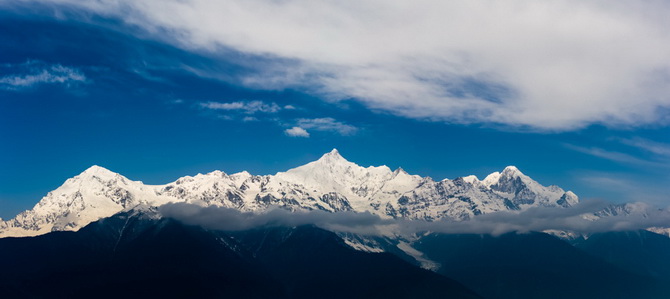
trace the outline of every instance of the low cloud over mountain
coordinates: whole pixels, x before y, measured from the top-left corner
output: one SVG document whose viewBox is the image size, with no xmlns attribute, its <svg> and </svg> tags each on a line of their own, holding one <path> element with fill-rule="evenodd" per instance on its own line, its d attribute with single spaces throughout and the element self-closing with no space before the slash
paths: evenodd
<svg viewBox="0 0 670 299">
<path fill-rule="evenodd" d="M 430 232 L 454 234 L 487 234 L 498 235 L 510 232 L 548 231 L 553 230 L 578 232 L 587 234 L 616 231 L 630 231 L 665 226 L 670 222 L 670 211 L 653 208 L 640 203 L 645 208 L 628 214 L 604 215 L 604 211 L 614 208 L 605 202 L 594 200 L 578 204 L 568 209 L 541 207 L 536 207 L 521 211 L 502 211 L 476 216 L 467 221 L 458 221 L 440 220 L 434 221 L 399 219 L 387 219 L 368 213 L 343 212 L 333 213 L 317 210 L 292 212 L 278 207 L 262 212 L 245 212 L 223 207 L 207 207 L 184 203 L 166 204 L 158 209 L 163 216 L 176 219 L 187 224 L 196 225 L 215 230 L 234 231 L 246 230 L 257 227 L 294 226 L 313 224 L 332 231 L 370 235 L 378 235 L 387 232 L 399 233 L 409 235 L 417 233 Z"/>
</svg>

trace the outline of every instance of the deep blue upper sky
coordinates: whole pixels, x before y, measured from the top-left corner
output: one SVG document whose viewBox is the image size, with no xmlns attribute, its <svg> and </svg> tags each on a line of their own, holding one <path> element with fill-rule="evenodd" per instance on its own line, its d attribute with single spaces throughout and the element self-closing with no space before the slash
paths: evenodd
<svg viewBox="0 0 670 299">
<path fill-rule="evenodd" d="M 386 165 L 392 168 L 401 167 L 411 173 L 441 179 L 475 174 L 481 178 L 512 164 L 544 185 L 554 184 L 573 191 L 583 198 L 601 198 L 613 201 L 646 201 L 664 207 L 670 203 L 670 132 L 667 115 L 670 104 L 667 93 L 651 104 L 637 98 L 626 99 L 648 107 L 627 116 L 627 105 L 594 101 L 592 114 L 568 118 L 550 113 L 538 118 L 510 112 L 535 106 L 535 102 L 516 101 L 517 94 L 533 94 L 533 90 L 510 79 L 507 86 L 488 77 L 469 74 L 426 77 L 405 88 L 403 81 L 380 84 L 379 69 L 359 69 L 368 56 L 361 54 L 360 62 L 342 61 L 335 53 L 319 61 L 309 53 L 289 52 L 278 47 L 259 52 L 257 44 L 243 45 L 217 40 L 214 47 L 177 40 L 174 28 L 125 19 L 120 15 L 100 13 L 99 9 L 66 5 L 1 4 L 0 9 L 0 216 L 5 219 L 33 206 L 43 195 L 93 164 L 151 184 L 164 184 L 181 176 L 218 170 L 230 173 L 245 170 L 255 174 L 271 174 L 307 163 L 336 147 L 346 159 L 363 166 Z M 440 77 L 448 98 L 427 101 L 423 84 Z M 458 108 L 459 100 L 502 108 Z M 591 108 L 580 101 L 574 104 L 575 115 Z M 669 71 L 660 66 L 661 78 Z M 522 103 L 510 108 L 501 104 Z M 611 108 L 622 110 L 598 114 Z M 356 69 L 339 73 L 340 68 Z M 540 108 L 534 116 L 547 112 Z M 626 121 L 643 114 L 640 119 Z"/>
</svg>

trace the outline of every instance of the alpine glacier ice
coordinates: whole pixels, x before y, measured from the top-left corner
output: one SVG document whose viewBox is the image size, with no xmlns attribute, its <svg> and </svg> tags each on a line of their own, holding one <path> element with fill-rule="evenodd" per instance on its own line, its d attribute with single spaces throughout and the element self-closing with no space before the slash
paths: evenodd
<svg viewBox="0 0 670 299">
<path fill-rule="evenodd" d="M 384 218 L 399 218 L 431 220 L 445 219 L 466 220 L 475 215 L 507 210 L 521 210 L 536 206 L 569 207 L 579 202 L 577 196 L 556 186 L 543 186 L 512 166 L 488 176 L 482 181 L 473 176 L 435 181 L 429 177 L 411 175 L 399 168 L 393 171 L 386 166 L 362 167 L 345 159 L 334 149 L 316 161 L 273 175 L 254 175 L 244 172 L 229 174 L 220 171 L 183 177 L 165 185 L 146 185 L 139 181 L 133 181 L 99 166 L 93 166 L 82 173 L 66 181 L 62 186 L 50 192 L 32 209 L 21 213 L 13 219 L 0 222 L 0 237 L 41 235 L 53 231 L 69 230 L 75 231 L 92 222 L 138 206 L 156 207 L 170 202 L 182 202 L 208 206 L 220 206 L 246 211 L 260 211 L 277 206 L 290 210 L 309 210 L 369 212 Z"/>
</svg>

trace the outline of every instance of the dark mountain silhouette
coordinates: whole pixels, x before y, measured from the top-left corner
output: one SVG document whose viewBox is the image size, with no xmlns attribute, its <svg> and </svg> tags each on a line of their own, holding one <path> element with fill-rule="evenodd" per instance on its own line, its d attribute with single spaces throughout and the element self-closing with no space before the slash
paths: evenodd
<svg viewBox="0 0 670 299">
<path fill-rule="evenodd" d="M 667 281 L 670 286 L 670 238 L 645 230 L 637 230 L 639 231 L 619 232 L 611 232 L 594 234 L 585 239 L 582 238 L 574 241 L 574 245 L 588 253 L 601 258 L 608 262 L 627 270 L 640 275 L 648 276 Z"/>
<path fill-rule="evenodd" d="M 425 237 L 415 244 L 415 248 L 425 253 L 427 257 L 442 264 L 438 272 L 461 282 L 486 298 L 670 298 L 670 292 L 666 284 L 647 276 L 634 274 L 583 251 L 555 237 L 542 233 L 534 233 L 522 234 L 510 233 L 495 237 L 488 235 L 447 235 L 433 234 Z"/>
<path fill-rule="evenodd" d="M 391 254 L 364 253 L 351 249 L 335 234 L 312 226 L 303 226 L 292 228 L 269 228 L 233 233 L 210 231 L 194 226 L 187 226 L 171 219 L 154 219 L 138 214 L 122 213 L 91 224 L 77 232 L 57 232 L 30 238 L 0 238 L 0 291 L 8 297 L 37 298 L 144 297 L 193 298 L 343 298 L 477 298 L 478 296 L 458 283 L 443 276 L 414 266 Z"/>
</svg>

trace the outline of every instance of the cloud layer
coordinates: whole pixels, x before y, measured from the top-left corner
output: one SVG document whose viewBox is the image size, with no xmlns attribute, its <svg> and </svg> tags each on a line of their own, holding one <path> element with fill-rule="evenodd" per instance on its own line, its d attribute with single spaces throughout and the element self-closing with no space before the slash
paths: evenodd
<svg viewBox="0 0 670 299">
<path fill-rule="evenodd" d="M 657 123 L 667 124 L 670 107 L 670 30 L 670 5 L 665 1 L 525 1 L 503 2 L 486 0 L 460 1 L 421 0 L 417 1 L 314 1 L 301 0 L 279 1 L 263 0 L 214 2 L 202 0 L 92 1 L 52 0 L 47 2 L 118 19 L 159 39 L 189 50 L 204 52 L 214 56 L 224 50 L 259 57 L 255 72 L 238 79 L 243 83 L 260 88 L 302 88 L 331 100 L 354 99 L 377 111 L 383 111 L 410 118 L 458 123 L 498 124 L 540 130 L 572 130 L 595 124 L 614 126 L 635 126 Z"/>
<path fill-rule="evenodd" d="M 523 211 L 498 212 L 476 216 L 467 221 L 456 222 L 452 221 L 428 221 L 399 219 L 383 219 L 375 215 L 367 213 L 342 212 L 332 213 L 321 211 L 297 211 L 293 212 L 279 208 L 271 209 L 262 213 L 247 212 L 221 207 L 203 207 L 196 205 L 181 203 L 167 204 L 158 209 L 163 216 L 174 218 L 191 225 L 199 225 L 210 229 L 232 231 L 245 230 L 262 226 L 292 226 L 312 224 L 334 231 L 373 235 L 390 232 L 408 235 L 425 232 L 432 232 L 456 234 L 470 233 L 498 235 L 509 232 L 522 232 L 551 230 L 570 231 L 582 233 L 593 233 L 613 231 L 627 231 L 657 227 L 667 227 L 670 222 L 670 211 L 658 209 L 640 203 L 631 205 L 637 210 L 629 215 L 617 215 L 602 217 L 597 219 L 592 216 L 608 206 L 603 202 L 597 201 L 588 201 L 567 209 L 557 208 L 533 208 Z M 585 213 L 592 217 L 584 217 Z"/>
<path fill-rule="evenodd" d="M 213 206 L 203 207 L 197 205 L 182 203 L 162 205 L 158 210 L 163 216 L 173 218 L 191 225 L 197 225 L 211 229 L 229 231 L 239 231 L 264 226 L 295 226 L 311 224 L 336 231 L 342 231 L 369 234 L 379 234 L 376 226 L 391 224 L 393 220 L 384 220 L 374 215 L 367 213 L 344 212 L 332 213 L 317 210 L 306 212 L 299 211 L 293 212 L 279 208 L 271 209 L 262 213 L 244 212 L 234 209 Z"/>
<path fill-rule="evenodd" d="M 59 64 L 49 65 L 40 62 L 30 61 L 23 64 L 17 65 L 3 65 L 2 68 L 13 72 L 0 77 L 0 88 L 12 90 L 16 90 L 28 88 L 41 84 L 67 84 L 86 81 L 85 75 L 78 70 L 73 68 L 63 66 Z"/>
</svg>

